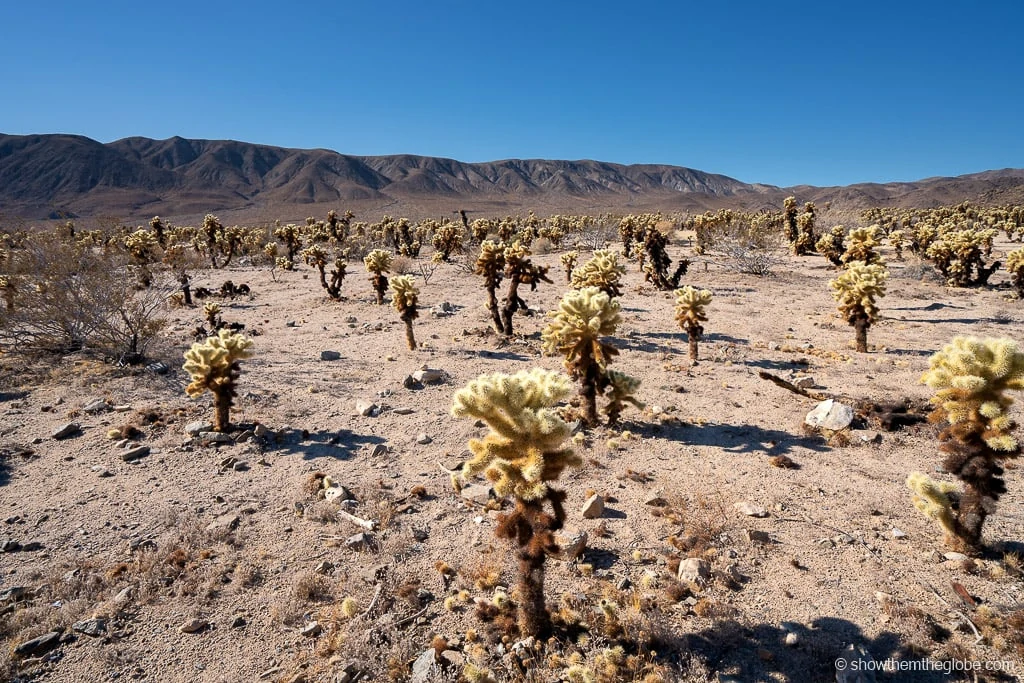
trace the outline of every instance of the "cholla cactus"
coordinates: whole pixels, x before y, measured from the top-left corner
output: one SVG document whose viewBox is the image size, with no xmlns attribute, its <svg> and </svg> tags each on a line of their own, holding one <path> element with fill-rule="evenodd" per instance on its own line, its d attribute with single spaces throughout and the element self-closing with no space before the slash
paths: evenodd
<svg viewBox="0 0 1024 683">
<path fill-rule="evenodd" d="M 203 309 L 204 316 L 212 331 L 216 332 L 224 326 L 223 320 L 221 315 L 222 311 L 221 307 L 216 302 L 209 302 L 204 304 Z"/>
<path fill-rule="evenodd" d="M 916 508 L 929 518 L 937 522 L 945 532 L 947 545 L 957 545 L 956 522 L 949 494 L 957 492 L 956 486 L 948 482 L 935 481 L 922 472 L 914 472 L 906 479 L 906 485 L 912 490 L 912 501 Z"/>
<path fill-rule="evenodd" d="M 225 432 L 230 428 L 230 410 L 236 394 L 236 384 L 240 374 L 239 360 L 251 357 L 252 340 L 242 335 L 232 333 L 227 330 L 222 330 L 215 336 L 209 337 L 204 342 L 195 344 L 184 354 L 185 360 L 184 369 L 190 376 L 192 381 L 186 388 L 186 393 L 194 399 L 209 390 L 214 396 L 214 431 Z"/>
<path fill-rule="evenodd" d="M 521 309 L 529 313 L 529 308 L 523 299 L 519 296 L 518 289 L 520 284 L 529 284 L 532 292 L 540 282 L 553 282 L 547 277 L 548 267 L 534 265 L 528 257 L 531 252 L 526 246 L 517 241 L 505 248 L 503 254 L 505 267 L 504 277 L 509 280 L 509 285 L 501 312 L 501 321 L 504 334 L 511 336 L 513 332 L 512 320 L 515 313 Z"/>
<path fill-rule="evenodd" d="M 839 310 L 844 318 L 855 329 L 856 351 L 867 352 L 867 330 L 878 317 L 876 299 L 884 295 L 888 272 L 881 263 L 868 264 L 858 261 L 847 263 L 847 267 L 837 279 L 830 282 L 834 298 L 839 304 Z"/>
<path fill-rule="evenodd" d="M 456 223 L 447 223 L 440 226 L 436 229 L 432 238 L 432 244 L 435 250 L 434 260 L 448 262 L 452 253 L 463 253 L 463 248 L 464 232 Z"/>
<path fill-rule="evenodd" d="M 481 250 L 474 267 L 474 274 L 484 277 L 486 290 L 488 295 L 487 307 L 491 315 L 495 330 L 499 334 L 505 333 L 497 298 L 497 289 L 501 282 L 505 266 L 504 255 L 504 248 L 498 243 L 486 239 L 481 245 Z"/>
<path fill-rule="evenodd" d="M 800 256 L 805 255 L 811 252 L 815 245 L 815 237 L 814 233 L 815 221 L 815 205 L 811 202 L 807 202 L 804 207 L 804 212 L 798 216 L 796 221 L 798 233 L 796 238 L 792 245 L 794 255 Z"/>
<path fill-rule="evenodd" d="M 551 321 L 542 332 L 543 349 L 548 355 L 559 354 L 565 357 L 564 365 L 571 376 L 580 383 L 579 393 L 584 403 L 584 420 L 590 425 L 597 425 L 596 395 L 607 386 L 606 372 L 608 363 L 619 351 L 603 340 L 602 336 L 613 335 L 620 321 L 620 306 L 618 301 L 596 287 L 587 287 L 580 290 L 569 290 L 563 297 L 558 310 L 547 314 Z"/>
<path fill-rule="evenodd" d="M 690 285 L 675 291 L 676 299 L 676 319 L 682 329 L 687 332 L 689 348 L 689 357 L 692 363 L 698 362 L 698 344 L 704 332 L 702 323 L 707 321 L 705 307 L 712 301 L 712 292 L 708 290 L 698 290 Z"/>
<path fill-rule="evenodd" d="M 1008 413 L 1012 400 L 1006 392 L 1024 389 L 1024 355 L 1013 340 L 958 337 L 930 358 L 930 367 L 920 380 L 937 391 L 931 401 L 936 407 L 929 417 L 932 422 L 944 422 L 948 425 L 940 432 L 941 450 L 948 455 L 943 464 L 944 470 L 958 477 L 965 485 L 955 514 L 949 501 L 934 493 L 949 494 L 952 490 L 949 485 L 925 486 L 926 476 L 915 473 L 908 482 L 917 494 L 927 500 L 928 506 L 925 512 L 940 522 L 947 532 L 947 543 L 965 552 L 976 553 L 981 549 L 983 521 L 995 508 L 1000 495 L 1006 492 L 1001 462 L 1020 455 L 1020 444 L 1012 434 L 1017 426 Z"/>
<path fill-rule="evenodd" d="M 579 256 L 579 252 L 574 250 L 561 255 L 560 260 L 565 270 L 566 278 L 566 283 L 571 283 L 574 269 Z"/>
<path fill-rule="evenodd" d="M 544 565 L 547 554 L 557 554 L 559 549 L 553 534 L 563 525 L 565 493 L 551 486 L 566 468 L 579 466 L 582 460 L 565 444 L 572 431 L 553 408 L 570 392 L 570 382 L 564 375 L 540 369 L 535 369 L 510 375 L 499 373 L 481 376 L 456 393 L 452 410 L 454 416 L 481 419 L 492 429 L 483 439 L 471 439 L 468 445 L 474 457 L 463 466 L 463 476 L 468 477 L 482 473 L 492 482 L 497 495 L 513 497 L 516 506 L 510 514 L 500 516 L 496 535 L 516 542 L 519 571 L 518 592 L 519 598 L 518 622 L 522 638 L 530 635 L 544 641 L 551 633 L 551 621 L 544 599 Z M 550 503 L 552 513 L 545 512 L 544 503 Z"/>
<path fill-rule="evenodd" d="M 388 288 L 388 279 L 385 274 L 388 272 L 392 264 L 393 257 L 390 251 L 379 249 L 374 249 L 364 257 L 364 264 L 368 271 L 373 274 L 370 280 L 374 288 L 378 305 L 383 305 L 384 301 L 384 295 Z"/>
<path fill-rule="evenodd" d="M 608 401 L 607 405 L 603 409 L 608 418 L 608 424 L 613 425 L 617 424 L 625 403 L 629 403 L 639 409 L 644 409 L 644 404 L 634 397 L 641 383 L 639 379 L 608 368 L 605 374 L 607 385 L 604 390 L 604 394 Z"/>
<path fill-rule="evenodd" d="M 844 240 L 845 238 L 845 228 L 841 225 L 836 225 L 828 232 L 823 234 L 815 244 L 815 249 L 834 265 L 838 266 L 842 265 L 845 248 Z"/>
<path fill-rule="evenodd" d="M 797 222 L 798 209 L 797 208 L 797 201 L 795 197 L 789 196 L 784 199 L 784 223 L 786 240 L 794 245 L 799 235 L 799 230 Z"/>
<path fill-rule="evenodd" d="M 895 251 L 896 259 L 902 262 L 903 258 L 903 249 L 906 243 L 905 234 L 903 230 L 891 230 L 887 236 L 888 241 Z"/>
<path fill-rule="evenodd" d="M 626 271 L 625 267 L 618 263 L 618 253 L 605 250 L 594 251 L 594 256 L 579 268 L 575 269 L 572 273 L 570 284 L 573 289 L 581 289 L 585 287 L 596 287 L 600 289 L 611 297 L 621 297 L 620 280 Z"/>
<path fill-rule="evenodd" d="M 213 268 L 218 268 L 217 255 L 219 248 L 219 244 L 223 237 L 224 228 L 215 215 L 211 214 L 207 214 L 204 218 L 203 227 L 203 232 L 205 236 L 205 247 L 211 260 L 211 264 Z"/>
<path fill-rule="evenodd" d="M 412 323 L 418 316 L 417 304 L 419 291 L 414 285 L 412 275 L 400 275 L 392 278 L 390 282 L 390 287 L 392 291 L 392 306 L 400 315 L 400 319 L 405 323 L 407 344 L 410 350 L 415 350 L 417 346 L 413 331 Z"/>
<path fill-rule="evenodd" d="M 1007 254 L 1006 265 L 1006 269 L 1011 275 L 1013 284 L 1016 289 L 1019 296 L 1024 299 L 1024 248 L 1019 248 Z"/>
<path fill-rule="evenodd" d="M 302 248 L 303 243 L 300 227 L 293 224 L 287 224 L 283 226 L 278 225 L 273 232 L 274 237 L 283 241 L 287 250 L 287 261 L 294 263 L 298 254 Z"/>
<path fill-rule="evenodd" d="M 130 255 L 140 264 L 145 264 L 150 262 L 155 259 L 155 252 L 159 245 L 157 238 L 153 233 L 143 228 L 140 228 L 125 238 L 124 244 Z"/>
<path fill-rule="evenodd" d="M 328 261 L 327 253 L 321 246 L 315 245 L 308 248 L 302 252 L 305 263 L 314 267 L 318 270 L 321 285 L 332 299 L 340 300 L 340 289 L 346 273 L 346 264 L 343 258 L 337 257 L 334 261 L 329 284 L 326 275 L 326 268 Z"/>
<path fill-rule="evenodd" d="M 866 228 L 855 228 L 848 234 L 849 244 L 841 258 L 843 264 L 859 261 L 868 264 L 880 262 L 880 258 L 875 250 L 880 244 L 880 228 L 874 225 Z"/>
</svg>

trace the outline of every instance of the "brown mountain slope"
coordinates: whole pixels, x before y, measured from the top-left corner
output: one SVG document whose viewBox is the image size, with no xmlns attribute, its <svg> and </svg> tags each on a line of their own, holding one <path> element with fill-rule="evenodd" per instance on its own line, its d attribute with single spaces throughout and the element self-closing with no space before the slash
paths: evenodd
<svg viewBox="0 0 1024 683">
<path fill-rule="evenodd" d="M 214 212 L 260 214 L 269 212 L 304 213 L 315 206 L 340 205 L 365 213 L 385 210 L 412 216 L 461 208 L 498 212 L 524 209 L 589 211 L 659 209 L 702 210 L 726 205 L 747 208 L 778 206 L 785 195 L 796 194 L 801 201 L 830 202 L 853 208 L 882 204 L 926 206 L 970 200 L 1000 203 L 1024 198 L 1024 170 L 992 171 L 955 178 L 932 178 L 910 183 L 869 184 L 824 188 L 805 186 L 786 188 L 746 183 L 724 176 L 668 165 L 625 165 L 594 161 L 507 160 L 483 163 L 465 163 L 450 159 L 405 155 L 358 157 L 322 149 L 301 150 L 221 140 L 127 138 L 106 144 L 77 135 L 0 136 L 0 216 L 36 219 L 65 214 L 82 216 L 115 215 L 138 220 L 156 214 L 175 216 Z"/>
</svg>

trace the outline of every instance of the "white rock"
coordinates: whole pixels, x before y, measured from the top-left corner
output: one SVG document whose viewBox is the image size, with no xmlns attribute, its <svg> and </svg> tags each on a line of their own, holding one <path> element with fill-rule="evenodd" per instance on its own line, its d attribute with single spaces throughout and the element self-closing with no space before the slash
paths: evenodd
<svg viewBox="0 0 1024 683">
<path fill-rule="evenodd" d="M 599 494 L 593 494 L 584 504 L 581 511 L 583 517 L 587 519 L 594 519 L 600 517 L 604 511 L 604 498 Z"/>
<path fill-rule="evenodd" d="M 350 500 L 353 498 L 351 492 L 347 490 L 344 486 L 337 485 L 324 489 L 324 497 L 326 501 L 339 503 L 346 500 Z"/>
<path fill-rule="evenodd" d="M 838 431 L 849 427 L 854 417 L 853 409 L 849 406 L 838 402 L 832 399 L 828 399 L 818 404 L 805 418 L 805 423 L 811 427 L 827 429 L 833 431 Z"/>
<path fill-rule="evenodd" d="M 681 581 L 697 583 L 704 583 L 710 576 L 710 566 L 708 562 L 700 558 L 686 558 L 680 562 L 676 577 Z"/>
<path fill-rule="evenodd" d="M 365 417 L 368 416 L 376 416 L 379 412 L 379 406 L 374 403 L 360 400 L 356 402 L 355 409 L 356 415 Z"/>
<path fill-rule="evenodd" d="M 743 501 L 741 502 L 734 503 L 734 508 L 743 515 L 761 518 L 768 516 L 768 512 L 764 508 L 749 502 Z"/>
<path fill-rule="evenodd" d="M 200 632 L 208 626 L 208 622 L 202 619 L 196 618 L 188 620 L 178 627 L 178 632 L 186 634 L 192 634 Z"/>
<path fill-rule="evenodd" d="M 441 370 L 426 368 L 425 367 L 412 373 L 413 379 L 424 384 L 439 382 L 443 379 L 444 374 Z"/>
<path fill-rule="evenodd" d="M 203 432 L 208 432 L 212 430 L 213 426 L 211 423 L 202 421 L 189 422 L 185 427 L 185 433 L 191 436 L 195 436 Z"/>
</svg>

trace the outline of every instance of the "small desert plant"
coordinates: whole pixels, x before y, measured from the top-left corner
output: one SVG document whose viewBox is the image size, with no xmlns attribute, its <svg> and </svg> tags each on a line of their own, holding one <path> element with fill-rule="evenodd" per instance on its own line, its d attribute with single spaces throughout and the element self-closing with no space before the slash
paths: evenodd
<svg viewBox="0 0 1024 683">
<path fill-rule="evenodd" d="M 220 305 L 214 302 L 207 302 L 203 307 L 204 317 L 211 330 L 215 332 L 224 327 L 222 312 Z"/>
<path fill-rule="evenodd" d="M 513 329 L 512 320 L 515 313 L 521 309 L 529 313 L 530 309 L 525 302 L 519 295 L 518 289 L 521 284 L 528 284 L 533 291 L 540 282 L 553 282 L 547 277 L 548 267 L 535 265 L 529 258 L 530 250 L 517 241 L 505 248 L 503 254 L 505 268 L 504 276 L 509 282 L 508 288 L 501 311 L 502 332 L 506 335 L 513 335 Z"/>
<path fill-rule="evenodd" d="M 584 264 L 572 272 L 570 284 L 573 289 L 582 289 L 586 287 L 596 287 L 611 297 L 621 297 L 620 281 L 626 270 L 624 266 L 618 264 L 618 253 L 605 250 L 594 251 L 594 256 Z"/>
<path fill-rule="evenodd" d="M 511 496 L 515 502 L 514 511 L 500 516 L 496 535 L 516 543 L 519 570 L 518 587 L 518 621 L 521 637 L 532 636 L 544 641 L 551 633 L 551 618 L 545 604 L 544 587 L 544 566 L 547 555 L 559 552 L 553 533 L 561 528 L 565 518 L 565 493 L 552 487 L 565 468 L 579 466 L 582 460 L 566 445 L 571 429 L 552 408 L 570 392 L 569 379 L 562 375 L 539 368 L 510 375 L 499 373 L 479 377 L 455 394 L 452 414 L 457 417 L 469 417 L 484 420 L 492 431 L 482 439 L 470 439 L 469 447 L 474 457 L 463 465 L 463 476 L 470 477 L 482 473 L 491 481 L 498 496 Z M 550 505 L 552 512 L 544 511 L 545 502 Z"/>
<path fill-rule="evenodd" d="M 903 230 L 892 230 L 887 234 L 887 238 L 890 244 L 894 249 L 897 260 L 902 261 L 903 259 L 903 249 L 906 243 L 905 234 Z"/>
<path fill-rule="evenodd" d="M 800 256 L 808 254 L 813 251 L 815 244 L 815 236 L 814 232 L 816 211 L 815 206 L 812 202 L 807 202 L 804 207 L 804 212 L 797 216 L 797 227 L 798 233 L 795 240 L 792 245 L 794 255 Z"/>
<path fill-rule="evenodd" d="M 855 330 L 856 350 L 863 353 L 867 353 L 867 330 L 878 317 L 877 298 L 884 296 L 888 272 L 881 263 L 866 264 L 859 261 L 849 262 L 843 273 L 830 283 L 834 299 L 839 302 L 839 310 L 843 317 Z"/>
<path fill-rule="evenodd" d="M 797 220 L 798 211 L 796 197 L 790 196 L 784 199 L 784 208 L 783 206 L 785 236 L 787 241 L 794 245 L 797 240 L 799 235 Z"/>
<path fill-rule="evenodd" d="M 473 273 L 483 277 L 485 281 L 485 287 L 488 296 L 487 307 L 491 315 L 495 331 L 500 334 L 505 333 L 497 297 L 497 289 L 502 280 L 505 265 L 504 256 L 504 249 L 501 244 L 486 239 L 481 245 L 481 251 L 474 265 Z"/>
<path fill-rule="evenodd" d="M 841 225 L 836 225 L 828 232 L 823 234 L 817 241 L 815 245 L 816 250 L 835 266 L 841 266 L 843 263 L 843 256 L 845 252 L 845 228 Z"/>
<path fill-rule="evenodd" d="M 609 369 L 605 373 L 606 384 L 604 394 L 608 401 L 603 410 L 607 416 L 609 425 L 617 425 L 625 403 L 629 403 L 639 409 L 644 409 L 644 404 L 634 397 L 640 385 L 640 380 L 624 373 Z"/>
<path fill-rule="evenodd" d="M 906 482 L 914 493 L 914 504 L 943 527 L 948 545 L 971 554 L 981 551 L 982 527 L 988 514 L 994 511 L 1000 495 L 1007 492 L 1001 462 L 1019 456 L 1020 444 L 1012 434 L 1017 425 L 1008 414 L 1012 399 L 1006 395 L 1008 391 L 1024 389 L 1024 353 L 1018 351 L 1016 343 L 1008 339 L 983 339 L 958 337 L 930 358 L 930 367 L 921 380 L 937 392 L 931 401 L 936 407 L 929 417 L 932 422 L 947 424 L 938 437 L 944 443 L 939 449 L 948 455 L 943 464 L 944 470 L 958 477 L 965 484 L 955 511 L 950 496 L 956 490 L 952 484 L 933 481 L 921 472 L 913 473 Z"/>
<path fill-rule="evenodd" d="M 230 426 L 230 410 L 236 394 L 236 384 L 241 372 L 239 360 L 251 357 L 252 340 L 242 335 L 233 333 L 227 330 L 222 330 L 215 336 L 210 337 L 201 343 L 195 343 L 184 355 L 186 361 L 183 367 L 193 380 L 186 388 L 186 393 L 191 397 L 195 398 L 207 391 L 212 392 L 214 399 L 214 417 L 213 430 L 219 432 L 227 432 Z"/>
<path fill-rule="evenodd" d="M 293 264 L 303 245 L 301 231 L 300 227 L 293 224 L 287 224 L 283 226 L 278 225 L 273 232 L 274 237 L 284 242 L 287 252 L 286 261 Z M 283 268 L 287 270 L 291 270 L 291 268 Z"/>
<path fill-rule="evenodd" d="M 690 285 L 676 291 L 676 319 L 682 329 L 687 332 L 689 349 L 689 357 L 692 363 L 697 363 L 699 353 L 698 344 L 704 332 L 702 323 L 707 321 L 705 307 L 711 302 L 712 294 L 710 290 L 698 290 Z"/>
<path fill-rule="evenodd" d="M 435 250 L 433 260 L 448 262 L 452 253 L 459 254 L 463 252 L 463 248 L 464 232 L 456 223 L 446 223 L 437 228 L 432 238 L 432 244 Z"/>
<path fill-rule="evenodd" d="M 334 261 L 329 283 L 326 276 L 326 268 L 328 261 L 327 253 L 321 246 L 314 245 L 303 251 L 304 261 L 318 270 L 321 285 L 332 299 L 340 299 L 340 289 L 346 273 L 346 264 L 342 257 L 337 257 Z"/>
<path fill-rule="evenodd" d="M 849 243 L 841 258 L 842 265 L 856 261 L 871 264 L 879 262 L 881 258 L 875 250 L 880 244 L 880 230 L 878 226 L 872 226 L 865 228 L 856 228 L 850 231 L 848 237 Z"/>
<path fill-rule="evenodd" d="M 1006 265 L 1006 269 L 1011 275 L 1012 279 L 1012 283 L 1020 297 L 1024 299 L 1024 248 L 1019 248 L 1007 254 Z"/>
<path fill-rule="evenodd" d="M 573 271 L 579 256 L 579 252 L 574 250 L 561 255 L 560 260 L 565 270 L 566 280 L 567 283 L 571 283 Z"/>
<path fill-rule="evenodd" d="M 601 338 L 613 334 L 620 320 L 618 301 L 596 287 L 587 287 L 579 290 L 570 290 L 563 297 L 558 310 L 547 314 L 551 321 L 542 332 L 543 348 L 545 353 L 562 355 L 568 374 L 579 382 L 579 393 L 583 401 L 584 419 L 591 427 L 598 422 L 596 398 L 608 386 L 607 365 L 619 351 Z M 629 387 L 625 384 L 620 384 L 621 390 Z"/>
<path fill-rule="evenodd" d="M 668 243 L 668 237 L 657 228 L 649 225 L 642 235 L 642 243 L 647 263 L 643 268 L 645 273 L 645 279 L 661 290 L 670 290 L 678 287 L 679 282 L 686 273 L 690 264 L 688 259 L 680 258 L 674 271 L 670 272 L 672 261 L 666 250 Z"/>
<path fill-rule="evenodd" d="M 390 270 L 393 258 L 391 252 L 379 249 L 374 249 L 364 257 L 364 264 L 367 269 L 373 275 L 370 279 L 376 294 L 376 301 L 378 305 L 383 305 L 384 301 L 384 296 L 388 288 L 388 279 L 385 274 Z"/>
<path fill-rule="evenodd" d="M 405 323 L 407 344 L 410 350 L 415 350 L 417 346 L 412 326 L 413 322 L 418 316 L 417 304 L 419 290 L 414 286 L 412 275 L 399 275 L 391 278 L 390 285 L 392 293 L 392 304 L 395 310 L 400 314 L 400 319 Z"/>
</svg>

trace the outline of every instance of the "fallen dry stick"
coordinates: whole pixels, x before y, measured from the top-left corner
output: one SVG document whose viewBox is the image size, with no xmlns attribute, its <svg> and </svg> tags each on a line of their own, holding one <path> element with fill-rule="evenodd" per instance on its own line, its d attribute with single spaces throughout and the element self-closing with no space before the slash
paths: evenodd
<svg viewBox="0 0 1024 683">
<path fill-rule="evenodd" d="M 814 400 L 823 401 L 832 397 L 819 392 L 812 392 L 802 388 L 778 376 L 763 370 L 759 370 L 758 375 L 761 379 L 765 379 L 770 381 L 779 386 L 792 392 Z"/>
</svg>

